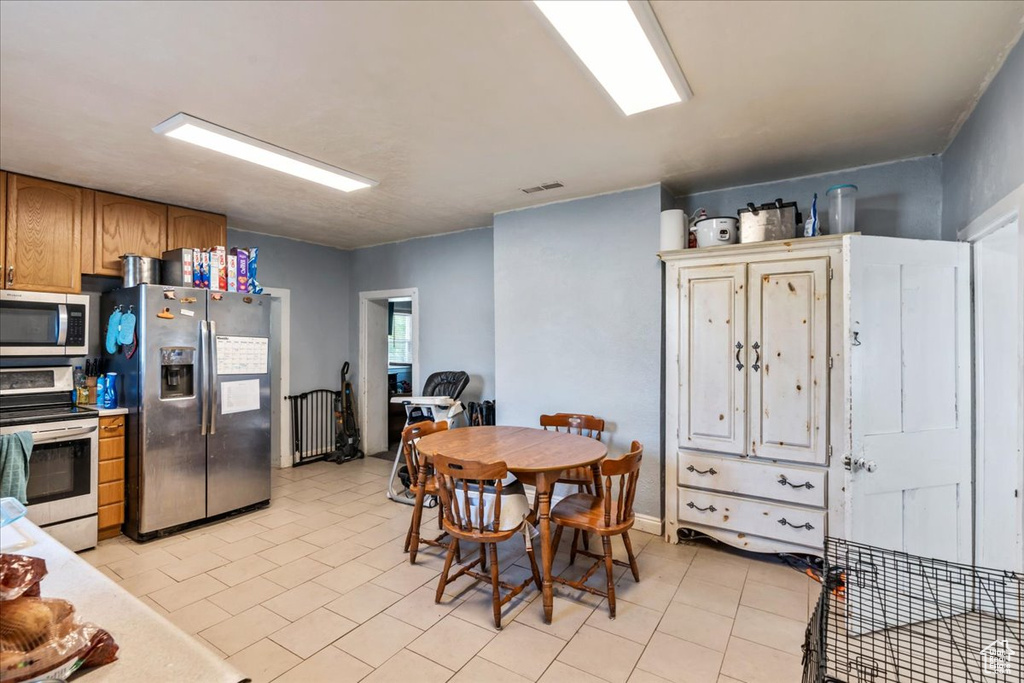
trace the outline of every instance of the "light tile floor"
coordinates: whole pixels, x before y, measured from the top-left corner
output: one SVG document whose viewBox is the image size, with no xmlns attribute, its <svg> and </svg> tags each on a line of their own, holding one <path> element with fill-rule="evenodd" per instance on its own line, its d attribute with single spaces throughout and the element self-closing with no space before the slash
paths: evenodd
<svg viewBox="0 0 1024 683">
<path fill-rule="evenodd" d="M 274 472 L 271 507 L 143 545 L 119 536 L 82 556 L 213 651 L 259 682 L 375 681 L 560 682 L 794 683 L 801 678 L 801 640 L 819 585 L 787 566 L 704 544 L 668 545 L 656 536 L 633 532 L 642 582 L 636 584 L 626 569 L 617 568 L 617 619 L 610 620 L 603 599 L 556 586 L 554 623 L 544 624 L 538 590 L 529 589 L 505 606 L 502 631 L 493 628 L 489 586 L 463 578 L 448 587 L 442 604 L 434 604 L 434 592 L 444 557 L 439 549 L 423 547 L 413 567 L 402 550 L 412 508 L 384 498 L 389 462 L 370 459 L 343 464 L 321 463 Z M 499 563 L 504 576 L 521 581 L 529 572 L 522 540 L 501 545 Z M 588 567 L 586 557 L 568 567 L 567 538 L 553 568 L 565 576 L 577 576 Z M 435 534 L 437 512 L 427 509 L 423 526 L 426 533 Z M 591 580 L 602 586 L 601 570 Z"/>
</svg>

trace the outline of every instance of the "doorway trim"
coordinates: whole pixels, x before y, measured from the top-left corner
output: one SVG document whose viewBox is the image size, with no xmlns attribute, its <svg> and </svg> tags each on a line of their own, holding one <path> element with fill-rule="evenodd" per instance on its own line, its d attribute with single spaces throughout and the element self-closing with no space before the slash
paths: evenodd
<svg viewBox="0 0 1024 683">
<path fill-rule="evenodd" d="M 264 293 L 280 300 L 281 324 L 280 354 L 281 358 L 280 406 L 278 431 L 280 450 L 280 459 L 274 466 L 280 468 L 292 467 L 293 461 L 291 438 L 290 412 L 286 398 L 290 393 L 290 289 L 265 287 Z"/>
<path fill-rule="evenodd" d="M 1018 292 L 1024 291 L 1024 185 L 1021 185 L 975 219 L 957 233 L 957 240 L 973 244 L 1013 222 L 1017 221 L 1018 279 Z M 974 426 L 974 457 L 975 489 L 984 473 L 984 464 L 981 459 L 983 442 L 983 402 L 984 390 L 982 369 L 984 361 L 978 336 L 983 330 L 975 296 L 973 301 L 972 322 L 972 350 L 975 399 Z M 1024 414 L 1024 297 L 1021 298 L 1021 308 L 1018 312 L 1018 344 L 1017 359 L 1018 387 L 1017 406 L 1019 413 Z M 1018 460 L 1017 487 L 1017 520 L 1024 520 L 1024 464 Z M 1017 570 L 1024 568 L 1024 528 L 1018 525 L 1016 543 L 1021 556 Z M 977 287 L 979 275 L 976 266 L 976 247 L 972 246 L 972 288 Z M 1018 426 L 1017 442 L 1018 454 L 1024 453 L 1024 419 Z M 977 527 L 974 534 L 975 544 L 975 557 L 979 554 L 982 535 Z M 975 508 L 975 525 L 983 523 Z"/>
<path fill-rule="evenodd" d="M 364 291 L 359 293 L 359 325 L 358 374 L 359 414 L 360 430 L 366 445 L 367 436 L 376 432 L 370 430 L 370 425 L 378 430 L 383 422 L 386 430 L 387 413 L 386 406 L 370 406 L 368 399 L 369 392 L 367 367 L 369 346 L 368 331 L 369 315 L 371 314 L 370 301 L 379 302 L 397 298 L 407 298 L 411 299 L 412 315 L 412 383 L 414 388 L 420 386 L 420 365 L 419 358 L 420 342 L 419 333 L 420 325 L 418 288 L 404 288 L 398 289 Z M 372 450 L 364 445 L 368 454 Z M 387 381 L 382 376 L 381 381 Z"/>
</svg>

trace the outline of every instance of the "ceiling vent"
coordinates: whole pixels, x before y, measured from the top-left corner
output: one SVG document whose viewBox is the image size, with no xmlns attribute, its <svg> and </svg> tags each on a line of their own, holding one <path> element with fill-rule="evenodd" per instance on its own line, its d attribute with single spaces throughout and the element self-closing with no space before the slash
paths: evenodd
<svg viewBox="0 0 1024 683">
<path fill-rule="evenodd" d="M 551 182 L 545 183 L 535 186 L 521 189 L 522 193 L 530 194 L 550 190 L 558 189 L 564 187 L 564 184 L 558 181 L 553 181 Z"/>
</svg>

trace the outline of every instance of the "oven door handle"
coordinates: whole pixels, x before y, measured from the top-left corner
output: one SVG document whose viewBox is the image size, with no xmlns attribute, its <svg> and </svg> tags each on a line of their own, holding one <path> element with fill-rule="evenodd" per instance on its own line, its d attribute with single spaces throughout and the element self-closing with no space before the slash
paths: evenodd
<svg viewBox="0 0 1024 683">
<path fill-rule="evenodd" d="M 33 444 L 44 444 L 81 436 L 97 431 L 97 426 L 91 427 L 75 428 L 69 428 L 61 430 L 50 430 L 43 432 L 41 437 L 37 438 L 33 433 Z"/>
<path fill-rule="evenodd" d="M 56 344 L 58 346 L 64 346 L 66 343 L 68 328 L 68 310 L 66 304 L 58 304 L 58 324 Z"/>
</svg>

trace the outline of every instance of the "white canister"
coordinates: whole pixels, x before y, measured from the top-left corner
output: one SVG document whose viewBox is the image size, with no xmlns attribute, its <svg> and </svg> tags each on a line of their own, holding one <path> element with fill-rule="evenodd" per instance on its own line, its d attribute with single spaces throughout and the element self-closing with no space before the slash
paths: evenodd
<svg viewBox="0 0 1024 683">
<path fill-rule="evenodd" d="M 707 247 L 731 244 L 735 244 L 738 238 L 737 229 L 737 219 L 732 217 L 710 217 L 697 221 L 694 225 L 693 230 L 696 234 L 698 247 Z"/>
<path fill-rule="evenodd" d="M 686 245 L 687 233 L 687 216 L 680 208 L 661 211 L 660 238 L 660 252 L 684 249 Z"/>
</svg>

